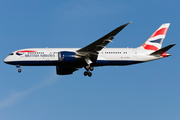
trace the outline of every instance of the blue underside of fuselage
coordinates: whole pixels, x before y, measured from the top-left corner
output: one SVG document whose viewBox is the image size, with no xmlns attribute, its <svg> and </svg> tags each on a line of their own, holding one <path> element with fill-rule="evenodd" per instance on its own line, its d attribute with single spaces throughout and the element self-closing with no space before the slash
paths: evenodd
<svg viewBox="0 0 180 120">
<path fill-rule="evenodd" d="M 76 67 L 76 66 L 80 66 L 82 67 L 86 65 L 81 62 L 82 63 L 75 63 L 77 62 L 71 63 L 60 63 L 57 61 L 12 61 L 10 62 L 5 62 L 8 64 L 14 65 L 29 66 L 62 66 L 66 65 L 64 66 L 70 65 Z M 142 61 L 134 61 L 126 60 L 116 61 L 110 60 L 112 61 L 102 60 L 97 60 L 96 62 L 91 64 L 93 66 L 108 66 L 113 65 L 115 66 L 118 65 L 116 66 L 120 65 L 118 66 L 128 65 L 140 63 L 142 63 Z"/>
<path fill-rule="evenodd" d="M 126 60 L 116 61 L 109 61 L 103 60 L 99 60 L 95 63 L 92 63 L 93 66 L 104 66 L 113 65 L 115 66 L 118 65 L 116 66 L 120 65 L 118 66 L 128 65 L 140 63 L 142 63 L 142 61 L 130 61 Z"/>
</svg>

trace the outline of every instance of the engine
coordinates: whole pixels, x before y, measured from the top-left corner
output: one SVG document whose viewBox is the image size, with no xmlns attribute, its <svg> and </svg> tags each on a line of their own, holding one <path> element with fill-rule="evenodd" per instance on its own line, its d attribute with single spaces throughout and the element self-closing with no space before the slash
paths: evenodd
<svg viewBox="0 0 180 120">
<path fill-rule="evenodd" d="M 62 51 L 58 53 L 58 58 L 59 62 L 74 62 L 78 59 L 78 55 L 77 57 L 75 52 L 63 51 Z"/>
<path fill-rule="evenodd" d="M 59 75 L 66 75 L 73 74 L 74 71 L 79 70 L 73 67 L 64 67 L 56 66 L 56 73 Z"/>
</svg>

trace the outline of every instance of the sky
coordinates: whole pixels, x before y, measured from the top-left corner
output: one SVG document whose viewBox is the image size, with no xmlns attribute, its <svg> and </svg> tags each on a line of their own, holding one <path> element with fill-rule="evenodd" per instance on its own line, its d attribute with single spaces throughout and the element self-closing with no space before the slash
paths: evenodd
<svg viewBox="0 0 180 120">
<path fill-rule="evenodd" d="M 180 40 L 179 41 L 180 1 L 176 0 L 152 0 L 148 1 L 140 0 L 72 0 L 15 0 L 0 0 L 0 48 L 1 52 L 0 61 L 0 120 L 92 120 L 133 120 L 176 120 L 180 119 L 180 75 L 178 71 L 180 67 L 180 56 L 178 55 Z M 171 23 L 162 47 L 175 43 L 178 44 L 168 51 L 172 56 L 166 58 L 145 63 L 127 66 L 120 66 L 116 67 L 112 66 L 95 68 L 92 77 L 85 77 L 83 74 L 86 69 L 81 69 L 75 72 L 71 75 L 63 76 L 56 75 L 56 71 L 55 66 L 33 67 L 22 66 L 22 73 L 18 74 L 18 70 L 15 66 L 6 64 L 3 61 L 8 54 L 16 50 L 26 48 L 82 48 L 98 39 L 117 27 L 131 21 L 133 22 L 124 29 L 113 39 L 113 43 L 108 43 L 107 48 L 123 48 L 129 47 L 135 48 L 139 46 L 163 23 Z"/>
</svg>

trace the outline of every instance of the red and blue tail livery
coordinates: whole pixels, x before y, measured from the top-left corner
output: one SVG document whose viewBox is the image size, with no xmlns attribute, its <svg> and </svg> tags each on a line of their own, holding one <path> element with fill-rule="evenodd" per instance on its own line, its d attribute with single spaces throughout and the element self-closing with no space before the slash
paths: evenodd
<svg viewBox="0 0 180 120">
<path fill-rule="evenodd" d="M 147 40 L 140 48 L 144 48 L 143 49 L 156 51 L 162 47 L 162 44 L 165 37 L 170 24 L 171 23 L 166 23 L 164 24 L 163 24 L 150 36 Z"/>
<path fill-rule="evenodd" d="M 169 56 L 172 55 L 166 52 L 176 44 L 172 44 L 161 49 L 163 41 L 165 37 L 170 24 L 171 23 L 166 23 L 161 25 L 140 47 L 134 48 L 106 48 L 106 45 L 111 42 L 118 33 L 128 25 L 132 22 L 130 22 L 118 27 L 104 36 L 100 38 L 94 42 L 82 48 L 35 48 L 23 49 L 15 51 L 8 55 L 4 60 L 5 63 L 17 66 L 19 74 L 21 71 L 21 66 L 56 66 L 56 73 L 59 75 L 67 75 L 72 74 L 77 70 L 84 67 L 85 69 L 84 76 L 88 76 L 90 77 L 92 76 L 92 72 L 90 72 L 94 70 L 94 67 L 105 66 L 122 66 L 136 64 L 154 60 L 164 58 Z"/>
</svg>

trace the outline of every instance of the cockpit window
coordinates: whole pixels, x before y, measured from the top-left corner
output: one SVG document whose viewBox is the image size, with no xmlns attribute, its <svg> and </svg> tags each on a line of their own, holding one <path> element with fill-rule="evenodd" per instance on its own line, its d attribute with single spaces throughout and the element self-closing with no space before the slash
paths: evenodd
<svg viewBox="0 0 180 120">
<path fill-rule="evenodd" d="M 13 53 L 8 54 L 11 55 L 13 55 Z"/>
</svg>

